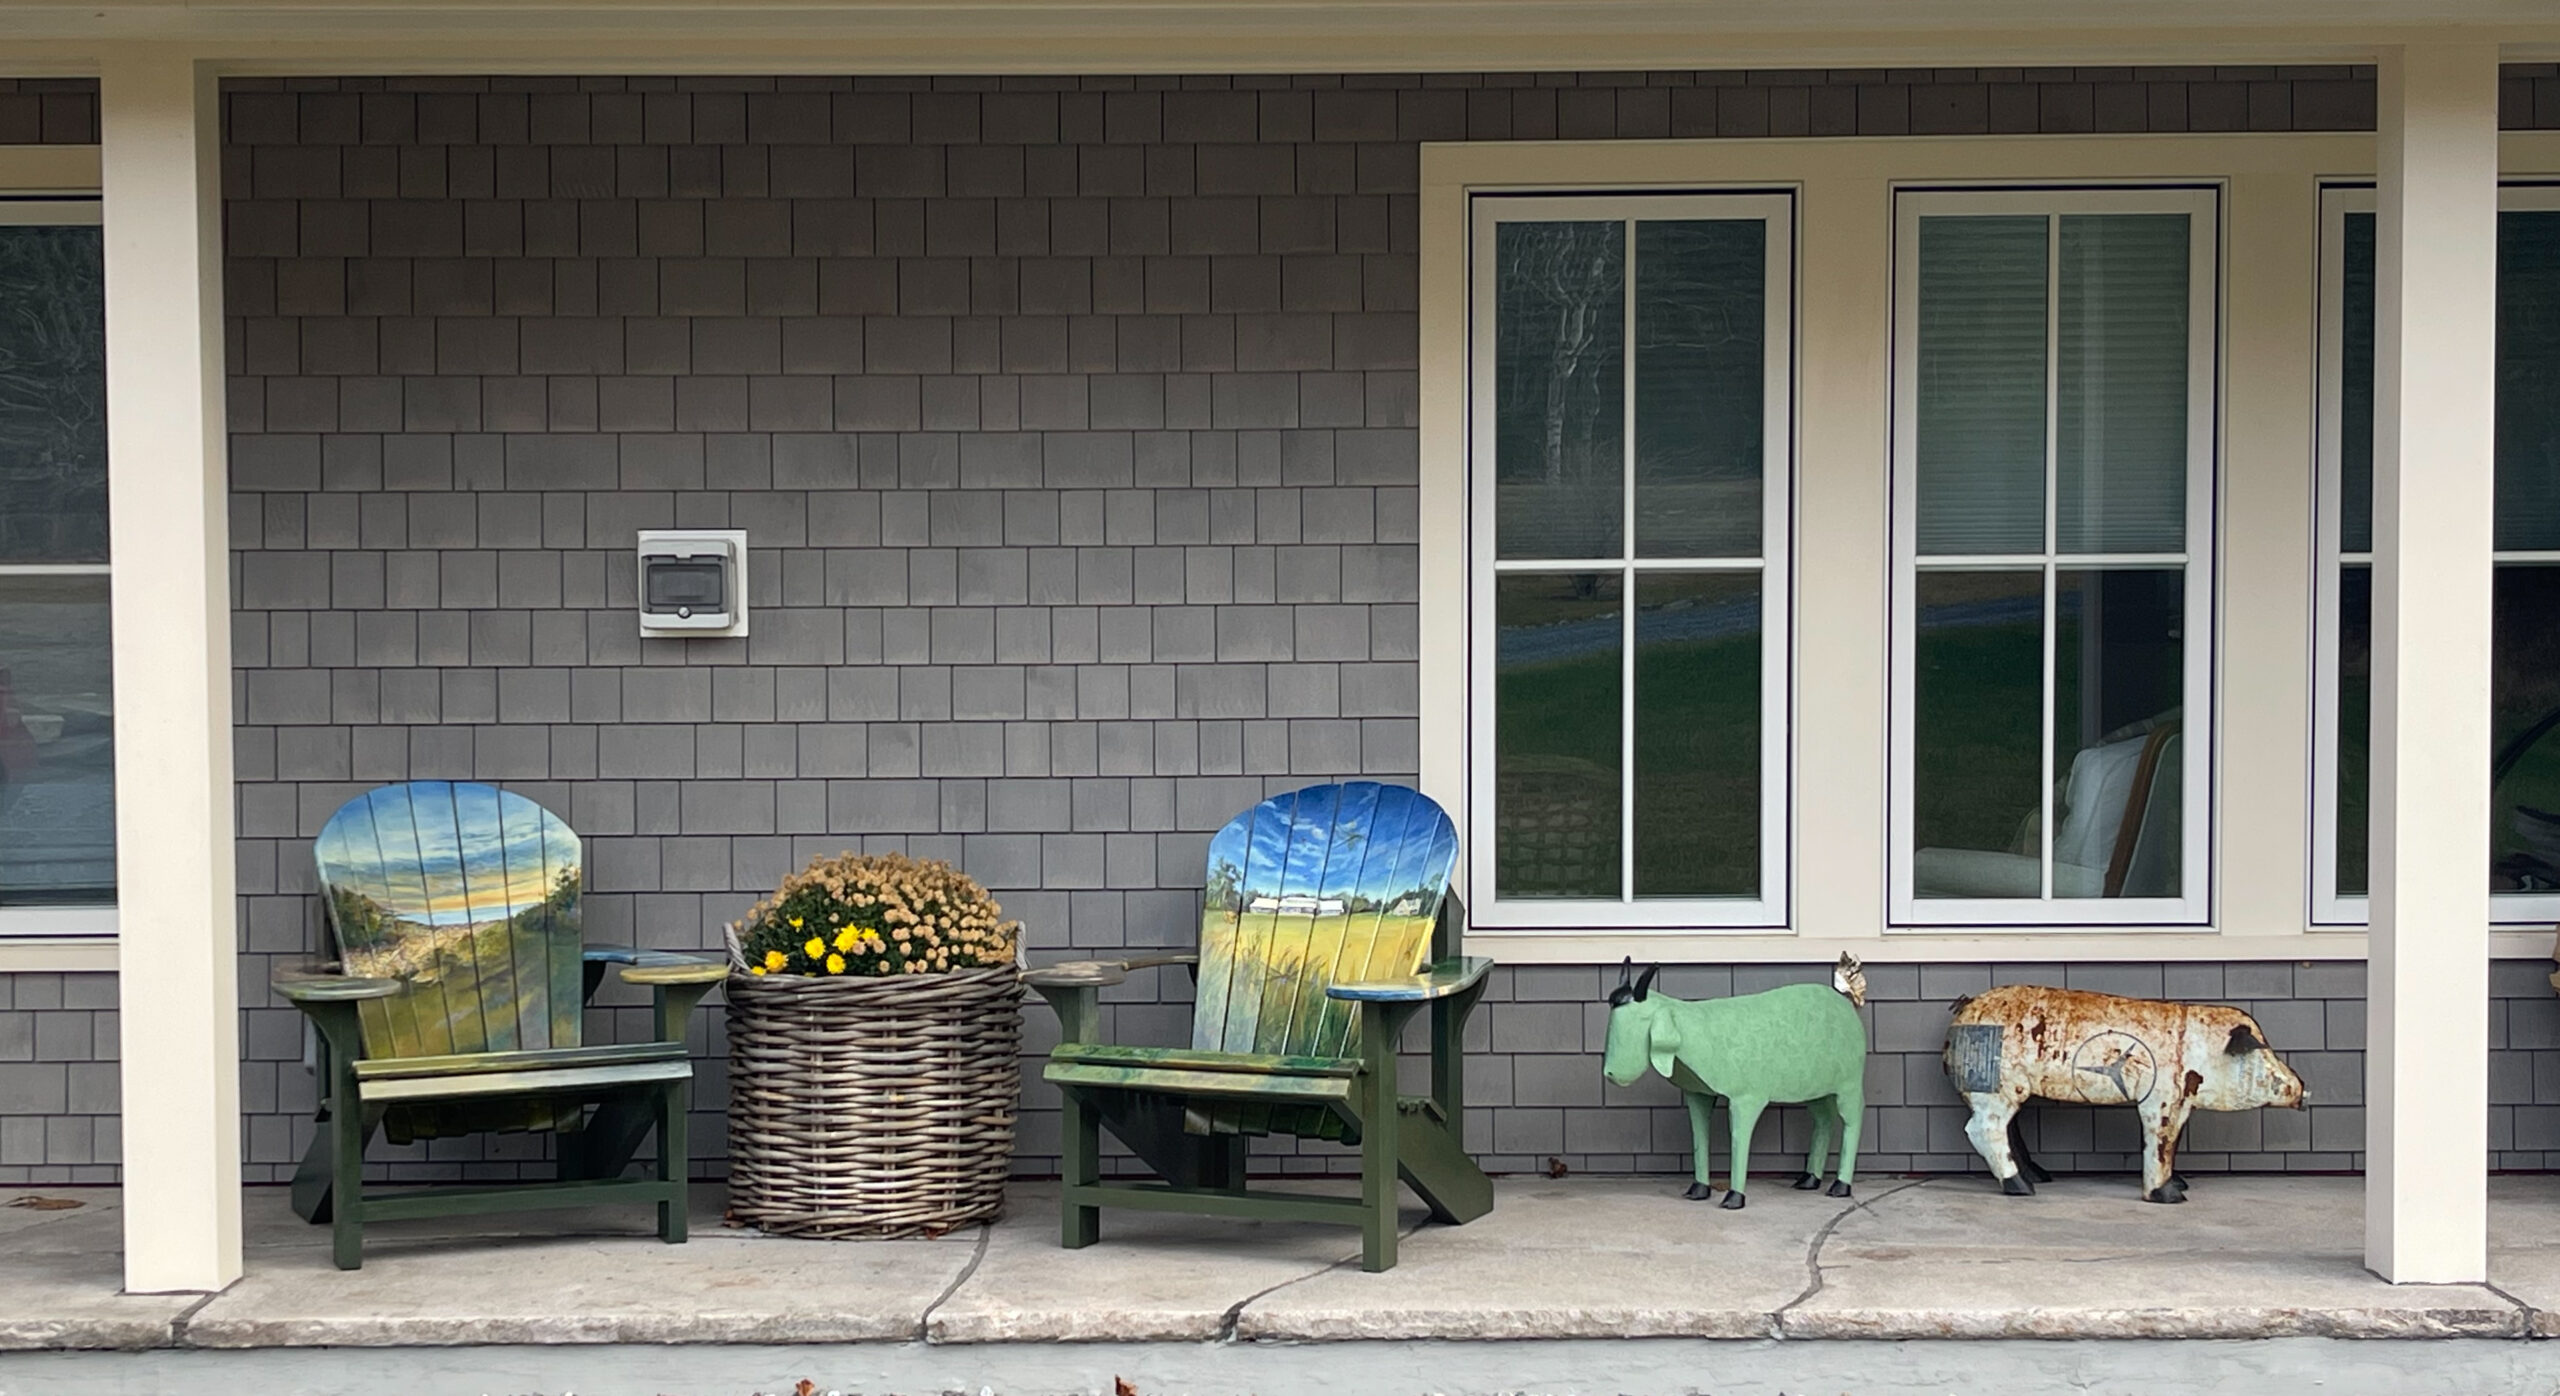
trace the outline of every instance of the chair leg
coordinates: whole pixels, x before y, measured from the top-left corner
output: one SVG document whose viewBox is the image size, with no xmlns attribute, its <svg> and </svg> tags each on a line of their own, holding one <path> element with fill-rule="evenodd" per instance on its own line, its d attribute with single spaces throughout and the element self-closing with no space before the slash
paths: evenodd
<svg viewBox="0 0 2560 1396">
<path fill-rule="evenodd" d="M 340 1077 L 328 1129 L 331 1148 L 329 1200 L 331 1216 L 333 1261 L 337 1269 L 360 1269 L 363 1245 L 362 1234 L 364 1203 L 361 1175 L 363 1147 L 369 1132 L 368 1111 L 357 1104 L 351 1070 Z"/>
<path fill-rule="evenodd" d="M 1404 1014 L 1389 1015 L 1384 1005 L 1364 1002 L 1362 1028 L 1363 1069 L 1360 1080 L 1362 1226 L 1364 1271 L 1375 1273 L 1391 1269 L 1397 1261 L 1398 1139 L 1398 1091 L 1395 1054 Z"/>
<path fill-rule="evenodd" d="M 332 1220 L 332 1165 L 336 1144 L 331 1119 L 324 1112 L 291 1182 L 290 1201 L 295 1214 L 309 1224 L 325 1224 Z"/>
<path fill-rule="evenodd" d="M 689 1158 L 689 1081 L 668 1082 L 659 1095 L 658 1126 L 658 1171 L 660 1181 L 671 1189 L 671 1195 L 658 1203 L 659 1233 L 662 1240 L 673 1245 L 688 1240 Z"/>
<path fill-rule="evenodd" d="M 1066 1195 L 1062 1198 L 1061 1247 L 1071 1249 L 1087 1247 L 1099 1240 L 1100 1207 L 1077 1202 L 1076 1190 L 1099 1184 L 1100 1120 L 1098 1112 L 1073 1088 L 1062 1092 L 1062 1180 Z"/>
</svg>

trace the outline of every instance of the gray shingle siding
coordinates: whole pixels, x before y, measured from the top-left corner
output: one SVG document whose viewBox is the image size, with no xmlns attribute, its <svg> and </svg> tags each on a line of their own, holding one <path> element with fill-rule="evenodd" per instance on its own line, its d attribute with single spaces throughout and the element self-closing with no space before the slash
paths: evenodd
<svg viewBox="0 0 2560 1396">
<path fill-rule="evenodd" d="M 337 803 L 373 783 L 420 776 L 501 780 L 557 809 L 588 837 L 591 938 L 691 949 L 807 856 L 851 846 L 952 858 L 995 887 L 1044 953 L 1187 943 L 1207 833 L 1266 792 L 1348 774 L 1410 779 L 1416 766 L 1416 144 L 1424 140 L 2369 128 L 2375 99 L 2368 70 L 2260 68 L 1292 77 L 897 79 L 458 78 L 234 80 L 224 94 L 246 1146 L 252 1180 L 284 1180 L 311 1128 L 298 1018 L 264 991 L 270 965 L 320 943 L 307 841 Z M 1880 1170 L 1969 1164 L 1936 1054 L 1947 999 L 1997 980 L 2029 979 L 2237 1001 L 2256 1010 L 2317 1092 L 2313 1111 L 2199 1120 L 2188 1167 L 2347 1169 L 2360 1159 L 2363 980 L 2360 965 L 1875 965 L 1867 1164 Z M 1600 970 L 1500 970 L 1471 1031 L 1469 1144 L 1495 1169 L 1666 1170 L 1684 1166 L 1686 1118 L 1660 1082 L 1620 1091 L 1598 1077 Z M 76 1181 L 113 1176 L 116 1024 L 108 975 L 0 975 L 0 1182 Z M 753 638 L 641 644 L 632 618 L 634 529 L 743 526 L 752 538 Z M 2498 966 L 2492 1017 L 2494 1162 L 2529 1169 L 2560 1155 L 2560 1004 L 2527 962 Z M 93 86 L 0 81 L 0 141 L 96 138 Z M 2063 1166 L 2133 1167 L 2130 1117 L 2052 1107 L 2030 1124 Z M 1190 992 L 1180 974 L 1147 972 L 1110 994 L 1109 1027 L 1129 1040 L 1180 1041 Z M 400 1177 L 510 1177 L 540 1143 L 496 1138 L 376 1154 Z M 1822 973 L 1814 966 L 1672 966 L 1674 992 L 1724 994 Z M 2506 124 L 2560 126 L 2560 67 L 2507 70 Z M 700 1138 L 717 1144 L 725 1088 L 719 1015 L 698 1018 Z M 1054 1100 L 1030 1071 L 1020 1167 L 1053 1167 Z M 598 1035 L 645 1032 L 638 1001 L 616 996 L 594 1016 Z M 1320 1171 L 1329 1158 L 1276 1145 L 1275 1166 Z M 1763 1129 L 1800 1143 L 1803 1119 L 1781 1111 Z M 1044 1050 L 1055 1028 L 1033 1012 L 1026 1047 Z"/>
</svg>

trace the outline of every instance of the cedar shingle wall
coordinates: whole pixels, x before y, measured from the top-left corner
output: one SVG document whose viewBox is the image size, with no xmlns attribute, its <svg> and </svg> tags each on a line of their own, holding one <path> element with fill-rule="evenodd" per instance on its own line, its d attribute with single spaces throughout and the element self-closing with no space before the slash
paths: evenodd
<svg viewBox="0 0 2560 1396">
<path fill-rule="evenodd" d="M 691 948 L 810 854 L 857 844 L 953 858 L 991 884 L 1045 952 L 1188 942 L 1207 834 L 1264 792 L 1351 774 L 1410 779 L 1416 764 L 1416 146 L 1421 140 L 2369 128 L 2371 75 L 2346 68 L 1379 77 L 925 80 L 499 79 L 234 81 L 226 101 L 245 1105 L 251 1178 L 284 1180 L 311 1130 L 298 1015 L 265 994 L 269 964 L 318 944 L 307 840 L 343 797 L 406 776 L 503 780 L 560 810 L 589 838 L 591 939 Z M 2363 969 L 2348 965 L 1874 966 L 1867 1164 L 1879 1171 L 1970 1162 L 1936 1058 L 1947 999 L 2010 978 L 2246 1003 L 2313 1084 L 2313 1111 L 2199 1119 L 2186 1167 L 2345 1169 L 2359 1161 Z M 1503 970 L 1473 1028 L 1471 1144 L 1495 1169 L 1665 1170 L 1683 1166 L 1686 1118 L 1660 1082 L 1621 1093 L 1599 1080 L 1601 969 Z M 111 1177 L 116 1147 L 113 989 L 102 976 L 0 975 L 0 1182 Z M 745 526 L 753 537 L 754 638 L 640 645 L 632 617 L 634 529 Z M 2501 1165 L 2539 1168 L 2560 1145 L 2560 1087 L 2535 1088 L 2537 1048 L 2560 1050 L 2560 1009 L 2532 963 L 2495 976 L 2493 1088 Z M 0 140 L 94 136 L 94 97 L 77 84 L 0 84 Z M 2037 1127 L 2059 1165 L 2132 1167 L 2129 1114 L 2050 1109 Z M 375 1154 L 405 1177 L 508 1176 L 541 1142 L 520 1137 Z M 1188 1029 L 1185 980 L 1142 974 L 1109 1010 L 1122 1040 L 1178 1042 Z M 2560 69 L 2509 69 L 2506 122 L 2560 126 Z M 1821 969 L 1672 966 L 1665 986 L 1684 995 L 1745 991 Z M 717 1145 L 724 1092 L 717 1010 L 699 1020 L 701 1138 Z M 1051 1168 L 1056 1116 L 1035 1081 L 1022 1135 L 1025 1172 Z M 597 1012 L 597 1034 L 644 1031 L 629 1001 Z"/>
</svg>

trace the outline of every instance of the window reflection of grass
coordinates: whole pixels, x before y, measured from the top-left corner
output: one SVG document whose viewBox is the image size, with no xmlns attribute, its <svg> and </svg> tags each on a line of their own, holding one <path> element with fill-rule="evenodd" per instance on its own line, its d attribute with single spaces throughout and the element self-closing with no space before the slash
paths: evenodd
<svg viewBox="0 0 2560 1396">
<path fill-rule="evenodd" d="M 1693 640 L 1657 638 L 1688 607 L 1709 614 L 1758 604 L 1758 579 L 1747 575 L 1651 576 L 1640 578 L 1636 671 L 1635 854 L 1637 896 L 1750 897 L 1760 890 L 1760 646 L 1757 632 Z"/>
<path fill-rule="evenodd" d="M 1496 881 L 1502 896 L 1616 897 L 1620 890 L 1621 649 L 1616 630 L 1622 587 L 1616 575 L 1582 574 L 1512 574 L 1497 582 L 1497 616 L 1507 654 L 1498 662 L 1496 678 Z"/>
<path fill-rule="evenodd" d="M 2022 821 L 2040 805 L 2042 718 L 2042 624 L 2037 614 L 1974 624 L 1931 624 L 1931 609 L 1968 605 L 1991 606 L 2041 597 L 2041 579 L 2034 573 L 1923 573 L 1916 652 L 1914 783 L 1914 846 L 2007 851 L 2018 837 Z"/>
</svg>

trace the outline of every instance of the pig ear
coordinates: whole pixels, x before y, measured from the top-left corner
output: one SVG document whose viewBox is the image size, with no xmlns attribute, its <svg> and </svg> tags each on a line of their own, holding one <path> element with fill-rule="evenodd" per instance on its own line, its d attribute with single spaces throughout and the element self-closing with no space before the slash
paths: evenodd
<svg viewBox="0 0 2560 1396">
<path fill-rule="evenodd" d="M 2264 1048 L 2265 1044 L 2257 1038 L 2249 1024 L 2244 1023 L 2233 1027 L 2226 1048 L 2226 1053 L 2230 1055 L 2241 1055 Z"/>
</svg>

